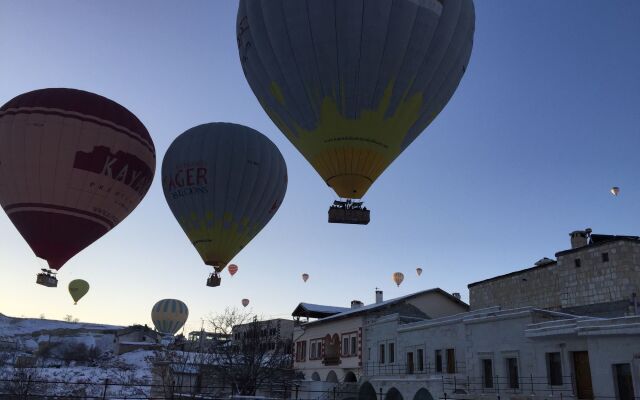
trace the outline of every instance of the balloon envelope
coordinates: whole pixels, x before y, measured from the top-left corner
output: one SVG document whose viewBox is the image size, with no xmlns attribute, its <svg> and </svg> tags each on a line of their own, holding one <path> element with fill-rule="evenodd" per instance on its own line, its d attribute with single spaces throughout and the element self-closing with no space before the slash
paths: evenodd
<svg viewBox="0 0 640 400">
<path fill-rule="evenodd" d="M 309 278 L 309 274 L 305 273 L 303 273 L 302 276 L 303 281 L 306 282 Z"/>
<path fill-rule="evenodd" d="M 235 274 L 238 270 L 238 266 L 234 264 L 230 264 L 227 268 L 231 276 L 235 275 Z"/>
<path fill-rule="evenodd" d="M 84 280 L 80 279 L 75 279 L 70 282 L 68 286 L 69 293 L 73 299 L 75 305 L 89 290 L 90 286 L 88 282 Z"/>
<path fill-rule="evenodd" d="M 423 270 L 421 269 L 423 268 L 418 267 L 417 269 L 416 267 L 416 272 L 419 277 L 421 275 Z"/>
<path fill-rule="evenodd" d="M 122 221 L 140 202 L 149 188 L 155 172 L 155 150 L 151 137 L 142 123 L 127 109 L 107 98 L 85 91 L 58 88 L 37 90 L 17 96 L 0 108 L 0 203 L 15 226 L 37 256 L 46 260 L 50 268 L 58 270 L 72 257 L 98 239 Z"/>
<path fill-rule="evenodd" d="M 400 272 L 395 272 L 392 277 L 394 282 L 398 285 L 396 286 L 400 286 L 400 285 L 404 279 L 404 274 Z"/>
<path fill-rule="evenodd" d="M 253 129 L 240 125 L 228 123 L 209 123 L 189 129 L 173 141 L 164 158 L 162 168 L 164 194 L 171 210 L 204 262 L 220 272 L 228 263 L 271 219 L 283 201 L 287 185 L 287 174 L 285 161 L 278 149 L 268 138 Z"/>
<path fill-rule="evenodd" d="M 250 302 L 250 300 L 245 298 L 246 299 L 242 299 L 241 304 L 242 302 L 243 307 L 247 307 Z"/>
<path fill-rule="evenodd" d="M 342 198 L 362 198 L 370 186 L 397 156 L 409 146 L 443 109 L 455 91 L 466 69 L 471 54 L 475 24 L 475 12 L 472 0 L 432 1 L 400 0 L 330 1 L 240 0 L 237 18 L 237 42 L 241 64 L 248 83 L 266 113 L 334 191 Z"/>
<path fill-rule="evenodd" d="M 615 196 L 618 196 L 620 192 L 620 188 L 616 186 L 615 186 L 610 189 L 611 194 Z"/>
<path fill-rule="evenodd" d="M 182 327 L 185 323 L 188 317 L 188 309 L 185 303 L 179 300 L 173 299 L 164 299 L 157 302 L 152 308 L 151 317 L 157 331 L 166 334 L 175 335 Z"/>
</svg>

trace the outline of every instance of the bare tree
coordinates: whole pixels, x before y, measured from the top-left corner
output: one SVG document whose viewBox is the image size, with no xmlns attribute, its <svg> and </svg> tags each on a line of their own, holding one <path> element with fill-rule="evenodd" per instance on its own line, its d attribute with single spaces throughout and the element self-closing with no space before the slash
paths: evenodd
<svg viewBox="0 0 640 400">
<path fill-rule="evenodd" d="M 203 377 L 210 385 L 231 387 L 233 393 L 244 395 L 255 395 L 257 390 L 268 390 L 275 384 L 289 386 L 293 378 L 291 338 L 284 338 L 279 336 L 272 322 L 246 312 L 241 311 L 236 308 L 227 308 L 223 313 L 209 316 L 208 323 L 211 329 L 215 333 L 226 335 L 231 339 L 225 340 L 217 340 L 211 345 L 207 346 L 207 359 L 203 366 Z"/>
</svg>

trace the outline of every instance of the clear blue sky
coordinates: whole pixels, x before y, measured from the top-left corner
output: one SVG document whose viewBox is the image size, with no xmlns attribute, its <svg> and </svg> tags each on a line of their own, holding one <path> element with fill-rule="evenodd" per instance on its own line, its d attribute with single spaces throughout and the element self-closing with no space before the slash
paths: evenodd
<svg viewBox="0 0 640 400">
<path fill-rule="evenodd" d="M 61 268 L 59 289 L 48 289 L 33 283 L 40 263 L 4 214 L 0 214 L 0 313 L 58 318 L 70 313 L 84 321 L 126 324 L 150 322 L 150 308 L 158 299 L 170 297 L 185 300 L 191 311 L 188 328 L 199 328 L 200 318 L 250 297 L 254 312 L 268 316 L 288 316 L 299 301 L 345 306 L 353 299 L 372 302 L 375 286 L 384 289 L 386 299 L 432 287 L 461 292 L 466 300 L 468 283 L 526 267 L 569 246 L 569 231 L 590 226 L 598 233 L 640 234 L 640 160 L 640 1 L 627 0 L 611 4 L 593 0 L 476 1 L 476 36 L 469 68 L 452 100 L 432 125 L 394 162 L 367 194 L 366 205 L 373 210 L 369 226 L 329 225 L 326 220 L 333 193 L 266 116 L 244 79 L 238 58 L 235 37 L 236 1 L 61 1 L 0 0 L 0 104 L 26 91 L 47 87 L 71 87 L 99 93 L 124 105 L 143 121 L 155 141 L 159 162 L 174 137 L 196 124 L 214 121 L 240 122 L 264 133 L 279 147 L 288 164 L 289 186 L 284 203 L 270 224 L 233 260 L 241 269 L 232 280 L 225 272 L 221 288 L 204 287 L 207 271 L 165 204 L 158 174 L 146 198 L 124 222 Z M 93 289 L 78 306 L 73 306 L 65 285 L 75 277 L 89 280 Z M 403 271 L 407 278 L 399 289 L 390 280 L 393 271 Z M 607 192 L 613 184 L 622 187 L 621 196 L 614 198 Z M 312 276 L 305 285 L 299 276 L 305 271 Z M 415 276 L 415 266 L 425 269 L 420 279 Z"/>
</svg>

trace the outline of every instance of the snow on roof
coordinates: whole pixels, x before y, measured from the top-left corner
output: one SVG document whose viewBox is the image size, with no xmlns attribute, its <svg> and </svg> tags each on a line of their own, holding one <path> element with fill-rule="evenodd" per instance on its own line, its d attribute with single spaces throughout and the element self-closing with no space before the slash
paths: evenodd
<svg viewBox="0 0 640 400">
<path fill-rule="evenodd" d="M 301 302 L 298 306 L 304 307 L 308 311 L 312 312 L 331 313 L 341 313 L 350 310 L 350 308 L 321 305 Z"/>
<path fill-rule="evenodd" d="M 342 318 L 349 316 L 355 315 L 401 302 L 410 298 L 429 293 L 440 293 L 450 298 L 455 301 L 465 304 L 467 304 L 456 298 L 450 294 L 439 288 L 432 288 L 392 299 L 355 308 L 349 308 L 342 312 L 313 321 L 307 323 L 304 325 L 308 325 L 331 320 Z"/>
<path fill-rule="evenodd" d="M 30 318 L 17 318 L 0 315 L 0 331 L 4 335 L 11 336 L 29 334 L 41 331 L 49 331 L 58 329 L 91 330 L 117 330 L 125 328 L 121 326 L 87 323 L 77 323 L 54 320 Z"/>
</svg>

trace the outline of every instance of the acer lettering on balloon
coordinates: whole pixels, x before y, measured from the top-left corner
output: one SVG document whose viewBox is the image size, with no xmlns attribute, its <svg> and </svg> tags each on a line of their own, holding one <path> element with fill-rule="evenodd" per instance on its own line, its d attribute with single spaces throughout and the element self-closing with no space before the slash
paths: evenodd
<svg viewBox="0 0 640 400">
<path fill-rule="evenodd" d="M 15 97 L 0 108 L 0 203 L 12 222 L 37 256 L 46 260 L 50 269 L 59 270 L 68 260 L 116 226 L 138 205 L 148 190 L 155 172 L 155 148 L 147 129 L 130 111 L 113 101 L 93 93 L 73 89 L 53 88 L 32 91 Z M 46 286 L 57 286 L 55 272 L 45 269 L 38 277 L 37 282 Z"/>
<path fill-rule="evenodd" d="M 244 248 L 271 219 L 282 203 L 287 188 L 287 173 L 285 161 L 278 149 L 268 138 L 253 129 L 240 125 L 228 123 L 208 123 L 189 129 L 174 140 L 164 157 L 162 167 L 162 181 L 165 198 L 172 212 L 206 265 L 212 266 L 214 270 L 207 280 L 207 286 L 219 286 L 221 279 L 219 274 L 239 251 Z M 237 266 L 231 265 L 229 271 L 232 276 L 238 271 Z"/>
<path fill-rule="evenodd" d="M 364 224 L 369 223 L 369 211 L 359 201 L 379 176 L 418 136 L 439 114 L 453 95 L 467 67 L 472 49 L 475 24 L 475 12 L 472 0 L 368 0 L 364 1 L 284 0 L 240 0 L 236 24 L 237 42 L 241 64 L 247 81 L 262 107 L 276 125 L 342 200 L 335 202 L 329 211 L 329 222 Z"/>
</svg>

